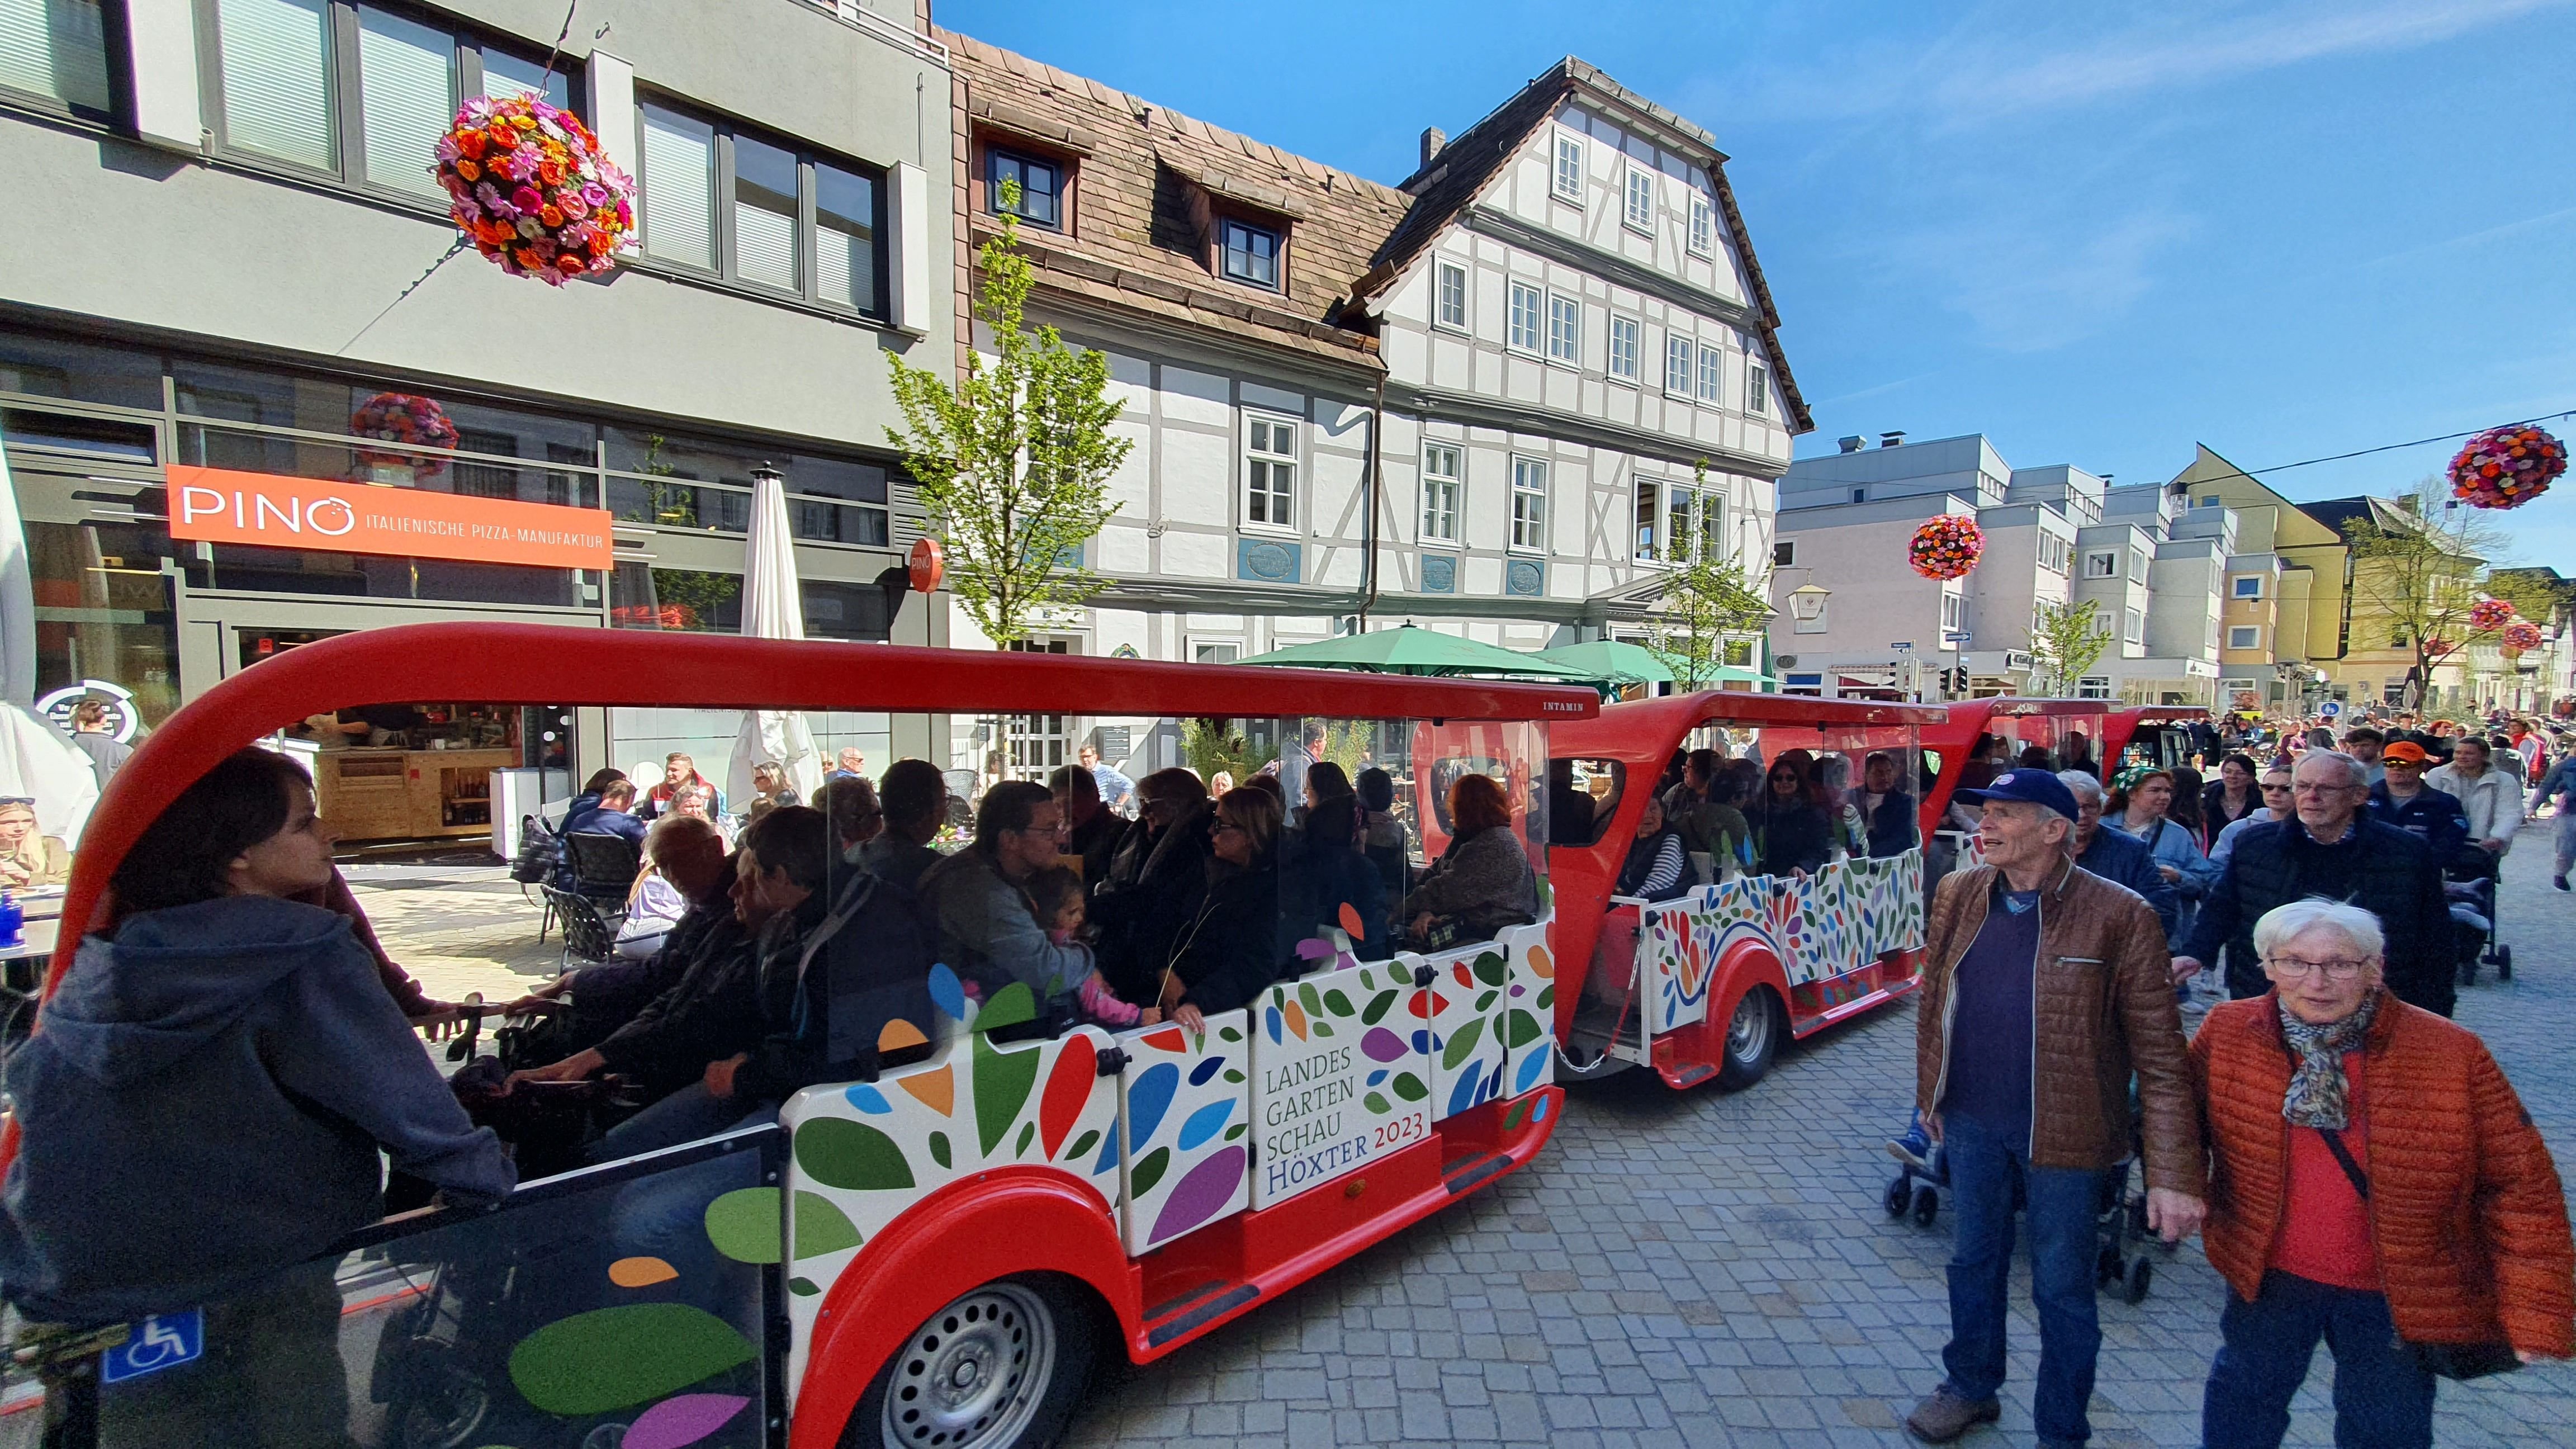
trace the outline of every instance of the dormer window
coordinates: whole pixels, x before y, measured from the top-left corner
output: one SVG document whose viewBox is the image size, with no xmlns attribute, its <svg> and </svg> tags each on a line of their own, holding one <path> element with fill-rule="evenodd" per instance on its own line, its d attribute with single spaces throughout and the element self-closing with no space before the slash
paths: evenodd
<svg viewBox="0 0 2576 1449">
<path fill-rule="evenodd" d="M 1062 230 L 1063 168 L 1057 163 L 998 148 L 988 149 L 988 206 L 995 216 L 1008 212 L 1027 224 L 1049 230 Z M 1018 185 L 1016 205 L 1004 206 L 1005 184 L 1014 182 Z"/>
<path fill-rule="evenodd" d="M 1227 279 L 1273 291 L 1280 290 L 1279 256 L 1282 240 L 1278 231 L 1238 220 L 1226 219 L 1221 223 L 1221 271 Z"/>
</svg>

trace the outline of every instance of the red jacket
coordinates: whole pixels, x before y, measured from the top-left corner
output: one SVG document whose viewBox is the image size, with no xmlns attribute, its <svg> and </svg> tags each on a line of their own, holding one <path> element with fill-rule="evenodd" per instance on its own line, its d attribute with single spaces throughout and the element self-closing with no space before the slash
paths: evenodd
<svg viewBox="0 0 2576 1449">
<path fill-rule="evenodd" d="M 2363 1042 L 2362 1108 L 2369 1124 L 2369 1217 L 2383 1287 L 2399 1336 L 2414 1343 L 2510 1342 L 2517 1350 L 2564 1358 L 2576 1354 L 2576 1252 L 2558 1172 L 2536 1127 L 2478 1036 L 2434 1014 L 2402 1003 L 2382 989 L 2376 1020 Z M 2205 1243 L 2208 1258 L 2241 1297 L 2254 1299 L 2285 1213 L 2291 1127 L 2281 1112 L 2294 1065 L 2280 1029 L 2276 993 L 2213 1007 L 2190 1050 L 2207 1120 L 2213 1167 Z"/>
</svg>

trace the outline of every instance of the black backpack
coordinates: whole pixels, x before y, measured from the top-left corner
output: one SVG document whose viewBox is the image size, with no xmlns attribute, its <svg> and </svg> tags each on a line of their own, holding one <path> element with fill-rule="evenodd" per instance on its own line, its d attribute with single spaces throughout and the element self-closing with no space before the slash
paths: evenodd
<svg viewBox="0 0 2576 1449">
<path fill-rule="evenodd" d="M 564 862 L 564 848 L 561 837 L 548 828 L 534 814 L 522 817 L 521 838 L 517 854 L 510 868 L 510 879 L 523 885 L 553 883 Z"/>
</svg>

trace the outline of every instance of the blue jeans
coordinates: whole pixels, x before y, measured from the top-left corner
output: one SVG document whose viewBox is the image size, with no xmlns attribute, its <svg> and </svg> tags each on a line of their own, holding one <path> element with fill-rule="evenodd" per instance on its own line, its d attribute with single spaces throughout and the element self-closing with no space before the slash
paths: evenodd
<svg viewBox="0 0 2576 1449">
<path fill-rule="evenodd" d="M 2007 1136 L 1965 1117 L 1944 1117 L 1944 1139 L 1954 1211 L 1954 1256 L 1948 1267 L 1953 1336 L 1943 1353 L 1948 1389 L 1959 1398 L 1976 1403 L 1995 1398 L 2006 1374 L 2006 1304 L 2014 1241 L 2016 1184 L 2026 1199 L 2033 1271 L 2033 1297 L 2041 1328 L 2041 1352 L 2034 1406 L 2034 1430 L 2044 1441 L 2081 1443 L 2090 1438 L 2088 1410 L 2100 1340 L 2096 1308 L 2096 1206 L 2103 1173 L 2091 1170 L 2034 1168 L 2029 1164 L 2027 1136 Z"/>
<path fill-rule="evenodd" d="M 2431 1444 L 2435 1377 L 2420 1368 L 2398 1338 L 2383 1294 L 2335 1287 L 2270 1270 L 2251 1304 L 2230 1291 L 2221 1320 L 2223 1342 L 2210 1369 L 2204 1400 L 2204 1449 L 2274 1449 L 2290 1425 L 2289 1403 L 2306 1378 L 2315 1346 L 2322 1337 L 2335 1359 L 2336 1444 L 2342 1449 L 2424 1449 Z"/>
</svg>

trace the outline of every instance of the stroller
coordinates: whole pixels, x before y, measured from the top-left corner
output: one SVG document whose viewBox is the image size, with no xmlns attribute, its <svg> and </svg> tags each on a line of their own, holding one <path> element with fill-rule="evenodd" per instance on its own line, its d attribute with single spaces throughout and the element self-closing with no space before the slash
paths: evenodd
<svg viewBox="0 0 2576 1449">
<path fill-rule="evenodd" d="M 2473 874 L 2467 871 L 2453 872 L 2469 878 L 2444 881 L 2444 894 L 2452 924 L 2459 987 L 2474 986 L 2480 964 L 2493 966 L 2500 981 L 2512 980 L 2512 954 L 2510 946 L 2498 941 L 2499 861 Z"/>
<path fill-rule="evenodd" d="M 2142 1112 L 2134 1082 L 2130 1091 L 2130 1153 L 2102 1174 L 2095 1204 L 2097 1235 L 2097 1285 L 2118 1287 L 2122 1302 L 2135 1306 L 2150 1292 L 2154 1272 L 2153 1262 L 2141 1249 L 2155 1240 L 2148 1230 L 2145 1193 L 2131 1188 L 2143 1150 Z M 1941 1197 L 1951 1191 L 1945 1153 L 1936 1143 L 1925 1156 L 1929 1171 L 1901 1159 L 1899 1172 L 1886 1189 L 1883 1204 L 1891 1221 L 1911 1216 L 1917 1227 L 1929 1227 L 1937 1218 Z M 2168 1257 L 2176 1251 L 2176 1244 L 2157 1244 Z"/>
</svg>

